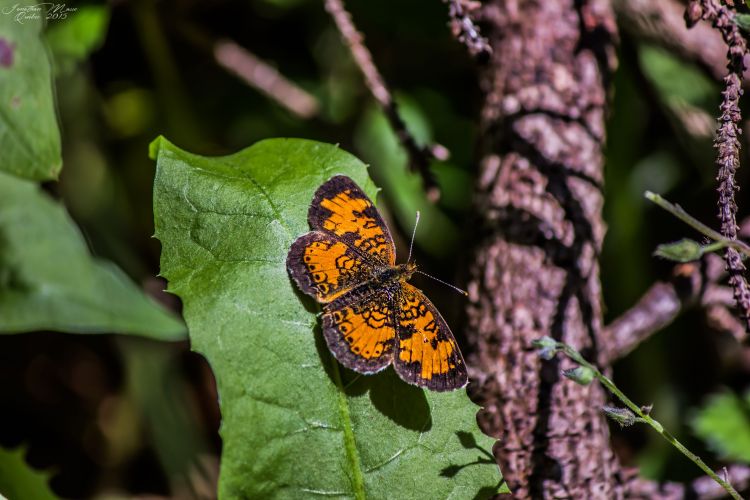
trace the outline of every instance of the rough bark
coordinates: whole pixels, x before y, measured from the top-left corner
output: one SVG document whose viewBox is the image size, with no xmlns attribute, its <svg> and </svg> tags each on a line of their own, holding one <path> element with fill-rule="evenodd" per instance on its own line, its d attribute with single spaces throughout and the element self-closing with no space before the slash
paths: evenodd
<svg viewBox="0 0 750 500">
<path fill-rule="evenodd" d="M 476 210 L 481 232 L 470 270 L 467 337 L 474 350 L 472 363 L 479 376 L 478 397 L 487 410 L 479 416 L 486 431 L 500 439 L 495 453 L 507 481 L 517 498 L 618 498 L 624 495 L 619 464 L 610 447 L 608 426 L 599 410 L 607 398 L 599 385 L 580 386 L 560 376 L 561 369 L 572 367 L 566 360 L 541 361 L 530 342 L 546 334 L 573 345 L 591 360 L 597 360 L 602 320 L 598 258 L 605 229 L 602 219 L 603 142 L 607 86 L 615 65 L 614 48 L 616 29 L 608 0 L 494 0 L 486 4 L 482 16 L 489 28 L 485 33 L 494 51 L 480 79 L 485 96 L 482 116 L 483 140 Z"/>
</svg>

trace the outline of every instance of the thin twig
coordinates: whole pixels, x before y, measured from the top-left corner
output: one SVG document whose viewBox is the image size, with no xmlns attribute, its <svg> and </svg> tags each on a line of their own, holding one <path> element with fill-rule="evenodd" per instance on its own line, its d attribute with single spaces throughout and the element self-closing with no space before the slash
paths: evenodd
<svg viewBox="0 0 750 500">
<path fill-rule="evenodd" d="M 696 219 L 679 206 L 668 201 L 659 195 L 646 190 L 645 197 L 704 235 L 712 239 L 717 242 L 720 242 L 737 251 L 743 253 L 747 256 L 750 256 L 750 245 L 736 239 L 736 232 L 734 239 L 727 238 L 720 233 L 710 228 Z"/>
<path fill-rule="evenodd" d="M 602 366 L 609 366 L 615 361 L 625 356 L 652 335 L 669 325 L 684 311 L 691 307 L 700 306 L 704 311 L 708 322 L 714 330 L 729 333 L 739 342 L 745 338 L 744 328 L 730 311 L 735 305 L 732 289 L 718 284 L 726 275 L 723 258 L 715 254 L 706 254 L 701 262 L 680 263 L 674 267 L 671 280 L 655 282 L 631 308 L 624 312 L 604 328 L 600 345 L 600 362 Z"/>
<path fill-rule="evenodd" d="M 602 333 L 603 344 L 601 348 L 601 363 L 606 366 L 610 365 L 614 360 L 624 357 L 642 342 L 653 334 L 671 323 L 679 314 L 683 310 L 684 304 L 672 283 L 662 282 L 657 282 L 646 292 L 636 304 L 607 326 Z"/>
<path fill-rule="evenodd" d="M 735 500 L 742 500 L 739 494 L 732 485 L 718 475 L 698 456 L 685 447 L 682 443 L 667 431 L 663 427 L 659 422 L 650 416 L 650 409 L 645 411 L 634 403 L 616 386 L 612 380 L 605 375 L 594 365 L 586 360 L 579 352 L 569 345 L 555 340 L 550 337 L 545 337 L 534 342 L 535 346 L 541 349 L 541 355 L 547 359 L 551 359 L 555 352 L 561 352 L 579 365 L 589 370 L 591 374 L 631 411 L 635 414 L 629 424 L 636 422 L 645 423 L 650 426 L 674 447 L 694 463 L 717 483 L 721 485 Z M 624 421 L 618 419 L 621 423 Z"/>
<path fill-rule="evenodd" d="M 478 59 L 483 59 L 488 57 L 492 53 L 492 49 L 487 39 L 481 35 L 479 28 L 475 23 L 471 13 L 482 7 L 480 3 L 474 0 L 443 0 L 448 4 L 451 30 L 455 38 L 466 46 L 470 54 Z"/>
<path fill-rule="evenodd" d="M 228 71 L 236 75 L 249 85 L 255 88 L 301 118 L 308 119 L 316 115 L 319 109 L 318 102 L 316 98 L 287 79 L 273 67 L 231 40 L 220 40 L 214 43 L 213 54 L 217 63 Z"/>
<path fill-rule="evenodd" d="M 232 40 L 224 39 L 217 40 L 193 24 L 180 24 L 179 29 L 184 38 L 213 57 L 216 63 L 227 71 L 235 75 L 248 85 L 256 89 L 280 105 L 299 117 L 305 119 L 313 118 L 318 112 L 320 107 L 318 99 L 288 79 L 269 63 L 261 59 Z"/>
<path fill-rule="evenodd" d="M 343 0 L 325 0 L 325 8 L 333 19 L 346 44 L 349 48 L 355 62 L 363 74 L 367 86 L 373 96 L 380 105 L 392 128 L 407 152 L 411 168 L 420 174 L 429 199 L 436 201 L 439 197 L 439 190 L 435 178 L 430 169 L 430 162 L 435 159 L 447 159 L 447 150 L 442 146 L 436 145 L 429 147 L 420 146 L 405 124 L 398 111 L 397 105 L 373 61 L 371 54 L 363 42 L 363 36 L 355 27 L 350 15 L 343 4 Z"/>
<path fill-rule="evenodd" d="M 747 53 L 747 44 L 738 27 L 733 20 L 735 14 L 727 7 L 722 5 L 716 0 L 691 0 L 686 11 L 689 23 L 699 18 L 710 22 L 721 34 L 727 46 L 728 72 L 724 79 L 725 89 L 722 93 L 721 113 L 718 119 L 718 129 L 714 145 L 717 151 L 716 163 L 718 168 L 719 215 L 721 223 L 721 233 L 727 240 L 736 240 L 737 232 L 735 192 L 738 188 L 735 183 L 735 174 L 740 165 L 739 156 L 739 144 L 741 113 L 738 100 L 742 94 L 742 80 L 745 69 L 744 58 Z M 729 283 L 733 286 L 736 303 L 741 316 L 745 322 L 747 331 L 750 332 L 750 286 L 745 277 L 745 267 L 737 248 L 733 246 L 726 249 L 725 258 L 729 275 Z"/>
</svg>

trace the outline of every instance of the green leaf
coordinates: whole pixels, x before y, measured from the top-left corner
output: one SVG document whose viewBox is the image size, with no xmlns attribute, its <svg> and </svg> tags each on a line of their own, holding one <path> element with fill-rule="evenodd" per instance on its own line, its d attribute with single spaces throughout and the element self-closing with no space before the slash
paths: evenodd
<svg viewBox="0 0 750 500">
<path fill-rule="evenodd" d="M 0 172 L 0 333 L 15 333 L 42 330 L 51 330 L 74 333 L 117 333 L 136 334 L 163 340 L 175 340 L 184 338 L 184 327 L 180 321 L 150 300 L 113 264 L 90 256 L 85 241 L 63 207 L 49 198 L 33 183 Z"/>
<path fill-rule="evenodd" d="M 499 490 L 501 477 L 490 451 L 494 441 L 480 432 L 476 422 L 477 408 L 462 390 L 449 393 L 432 393 L 403 383 L 390 368 L 378 375 L 360 376 L 335 364 L 321 336 L 314 303 L 295 289 L 286 271 L 285 258 L 294 238 L 308 231 L 307 210 L 315 189 L 334 174 L 348 175 L 372 197 L 377 193 L 361 161 L 334 146 L 298 139 L 265 140 L 231 156 L 207 158 L 187 153 L 160 137 L 152 145 L 151 156 L 157 159 L 154 201 L 156 233 L 163 246 L 161 269 L 169 281 L 169 290 L 181 296 L 193 348 L 207 358 L 216 376 L 223 421 L 221 429 L 223 444 L 219 490 L 222 498 L 307 498 L 315 496 L 358 498 L 469 498 L 488 496 Z"/>
<path fill-rule="evenodd" d="M 669 102 L 679 99 L 697 107 L 711 101 L 717 90 L 717 84 L 695 65 L 689 63 L 663 48 L 647 44 L 638 44 L 638 54 L 640 65 L 647 79 L 656 89 L 659 97 Z"/>
<path fill-rule="evenodd" d="M 750 32 L 750 14 L 738 13 L 734 15 L 733 20 L 740 28 L 747 32 Z"/>
<path fill-rule="evenodd" d="M 688 239 L 681 239 L 679 241 L 667 244 L 658 245 L 654 253 L 654 255 L 665 259 L 680 262 L 690 262 L 699 259 L 704 253 L 702 246 L 694 240 Z"/>
<path fill-rule="evenodd" d="M 695 433 L 707 442 L 708 446 L 724 459 L 729 460 L 750 463 L 750 392 L 746 393 L 744 400 L 731 392 L 726 391 L 712 396 L 691 420 L 691 425 Z"/>
<path fill-rule="evenodd" d="M 13 1 L 0 0 L 0 150 L 2 154 L 0 170 L 22 177 L 35 180 L 45 180 L 56 179 L 62 166 L 60 136 L 55 114 L 50 66 L 45 48 L 40 38 L 42 19 L 26 19 L 18 9 L 21 4 Z"/>
<path fill-rule="evenodd" d="M 15 450 L 8 450 L 0 448 L 0 498 L 34 500 L 55 500 L 59 498 L 50 490 L 48 483 L 49 474 L 32 469 L 26 462 L 24 458 L 25 452 L 22 447 Z"/>
<path fill-rule="evenodd" d="M 85 5 L 77 8 L 75 12 L 67 14 L 65 19 L 51 20 L 45 35 L 46 40 L 52 52 L 56 73 L 69 73 L 74 69 L 76 64 L 101 46 L 106 36 L 110 15 L 109 7 L 105 5 Z"/>
</svg>

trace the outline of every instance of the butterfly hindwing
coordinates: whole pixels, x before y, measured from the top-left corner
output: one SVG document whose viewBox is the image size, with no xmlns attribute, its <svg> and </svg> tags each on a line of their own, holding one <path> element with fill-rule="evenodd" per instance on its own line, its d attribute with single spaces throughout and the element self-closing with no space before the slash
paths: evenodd
<svg viewBox="0 0 750 500">
<path fill-rule="evenodd" d="M 438 391 L 449 391 L 465 386 L 468 381 L 466 366 L 453 334 L 436 308 L 420 290 L 407 283 L 403 283 L 394 297 L 395 320 L 397 331 L 396 351 L 394 358 L 394 367 L 399 376 L 406 382 Z"/>
<path fill-rule="evenodd" d="M 347 245 L 328 234 L 318 231 L 313 231 L 299 237 L 292 245 L 287 257 L 287 267 L 290 274 L 303 292 L 314 297 L 319 303 L 329 303 L 352 289 L 356 286 L 373 278 L 375 271 L 371 264 L 363 259 Z"/>
<path fill-rule="evenodd" d="M 323 316 L 323 333 L 330 350 L 342 365 L 360 373 L 375 373 L 387 367 L 393 360 L 395 336 L 394 316 L 388 290 L 364 291 L 360 288 L 325 306 Z"/>
<path fill-rule="evenodd" d="M 395 264 L 395 246 L 389 231 L 378 211 L 366 194 L 350 179 L 344 176 L 334 176 L 322 185 L 315 194 L 307 217 L 312 228 L 328 233 L 343 241 L 376 265 L 391 266 Z"/>
</svg>

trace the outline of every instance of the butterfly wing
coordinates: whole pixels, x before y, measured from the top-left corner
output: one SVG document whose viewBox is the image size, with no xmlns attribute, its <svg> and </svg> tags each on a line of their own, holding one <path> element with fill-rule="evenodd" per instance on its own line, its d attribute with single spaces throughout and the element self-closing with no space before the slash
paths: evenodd
<svg viewBox="0 0 750 500">
<path fill-rule="evenodd" d="M 287 267 L 288 271 L 301 290 L 305 293 L 312 296 L 320 303 L 328 303 L 336 299 L 360 284 L 372 280 L 376 272 L 373 264 L 365 259 L 343 242 L 328 234 L 320 231 L 313 231 L 299 237 L 292 245 L 287 257 Z"/>
<path fill-rule="evenodd" d="M 377 372 L 387 367 L 393 359 L 395 339 L 394 315 L 392 310 L 391 291 L 384 289 L 375 290 L 365 294 L 360 288 L 323 307 L 323 333 L 329 348 L 339 362 L 346 367 L 360 373 L 368 374 Z"/>
<path fill-rule="evenodd" d="M 312 228 L 330 234 L 348 245 L 365 258 L 380 266 L 395 266 L 395 245 L 388 229 L 378 211 L 364 192 L 347 176 L 334 176 L 322 185 L 315 193 L 308 215 L 308 220 Z"/>
<path fill-rule="evenodd" d="M 463 387 L 468 383 L 466 366 L 453 334 L 436 308 L 421 291 L 408 283 L 403 283 L 394 297 L 395 319 L 397 334 L 396 351 L 394 357 L 394 367 L 399 376 L 408 383 L 438 391 L 448 391 Z"/>
<path fill-rule="evenodd" d="M 374 280 L 378 270 L 395 262 L 395 249 L 389 230 L 367 196 L 352 180 L 344 176 L 333 176 L 316 191 L 308 213 L 308 219 L 313 231 L 298 238 L 293 244 L 287 256 L 287 267 L 290 274 L 303 292 L 314 297 L 319 303 L 329 303 L 361 284 Z"/>
</svg>

